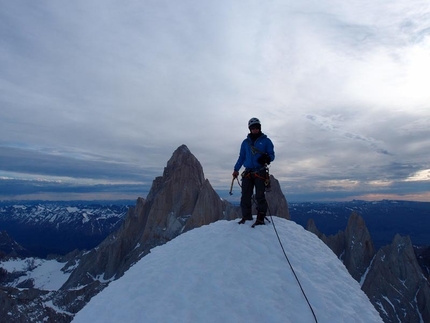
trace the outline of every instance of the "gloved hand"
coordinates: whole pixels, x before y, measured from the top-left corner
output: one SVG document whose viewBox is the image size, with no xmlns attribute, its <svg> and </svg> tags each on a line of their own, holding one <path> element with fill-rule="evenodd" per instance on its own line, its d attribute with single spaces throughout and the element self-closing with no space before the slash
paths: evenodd
<svg viewBox="0 0 430 323">
<path fill-rule="evenodd" d="M 234 177 L 232 178 L 237 178 L 239 176 L 239 172 L 235 170 L 232 175 Z"/>
<path fill-rule="evenodd" d="M 261 165 L 265 165 L 265 164 L 269 165 L 271 161 L 270 157 L 266 152 L 264 155 L 263 153 L 260 157 L 259 156 L 257 160 Z"/>
</svg>

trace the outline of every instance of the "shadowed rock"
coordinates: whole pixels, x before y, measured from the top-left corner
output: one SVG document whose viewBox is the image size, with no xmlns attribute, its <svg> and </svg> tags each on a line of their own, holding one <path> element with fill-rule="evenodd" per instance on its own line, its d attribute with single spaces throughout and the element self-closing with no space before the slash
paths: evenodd
<svg viewBox="0 0 430 323">
<path fill-rule="evenodd" d="M 330 247 L 337 256 L 344 262 L 345 266 L 353 277 L 362 284 L 362 288 L 385 322 L 409 322 L 413 323 L 430 322 L 430 290 L 429 283 L 424 275 L 415 255 L 410 238 L 396 235 L 391 245 L 383 247 L 375 254 L 372 240 L 363 219 L 357 213 L 352 213 L 345 231 L 340 231 L 335 235 L 327 237 L 317 229 L 312 219 L 308 220 L 307 229 L 315 234 Z"/>
<path fill-rule="evenodd" d="M 397 234 L 390 245 L 381 248 L 377 253 L 374 259 L 371 267 L 367 275 L 362 288 L 381 315 L 385 322 L 394 322 L 395 318 L 399 318 L 402 322 L 419 323 L 424 322 L 430 322 L 430 286 L 428 281 L 424 276 L 416 258 L 410 238 L 408 236 L 402 237 Z"/>
</svg>

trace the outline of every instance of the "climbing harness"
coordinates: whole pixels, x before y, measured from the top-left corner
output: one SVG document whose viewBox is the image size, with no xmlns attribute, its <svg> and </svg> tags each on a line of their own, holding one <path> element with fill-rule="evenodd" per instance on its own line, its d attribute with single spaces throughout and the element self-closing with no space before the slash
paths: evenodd
<svg viewBox="0 0 430 323">
<path fill-rule="evenodd" d="M 270 182 L 270 178 L 269 169 L 267 165 L 266 165 L 255 171 L 247 170 L 243 171 L 241 175 L 243 179 L 244 178 L 258 178 L 264 180 L 265 188 L 266 191 L 270 191 L 271 187 Z M 265 172 L 264 176 L 263 176 L 260 174 L 263 169 Z"/>
<path fill-rule="evenodd" d="M 242 172 L 241 177 L 244 178 L 253 178 L 251 177 L 259 178 L 264 180 L 265 187 L 265 191 L 268 192 L 271 190 L 271 185 L 270 178 L 269 169 L 267 165 L 266 165 L 259 169 L 260 170 L 254 171 L 246 170 Z M 229 195 L 233 195 L 233 187 L 235 179 L 236 179 L 238 184 L 241 189 L 243 187 L 242 186 L 239 181 L 238 177 L 233 177 L 232 180 L 230 187 Z M 265 173 L 264 177 L 259 174 L 261 170 L 262 170 L 265 169 Z"/>
</svg>

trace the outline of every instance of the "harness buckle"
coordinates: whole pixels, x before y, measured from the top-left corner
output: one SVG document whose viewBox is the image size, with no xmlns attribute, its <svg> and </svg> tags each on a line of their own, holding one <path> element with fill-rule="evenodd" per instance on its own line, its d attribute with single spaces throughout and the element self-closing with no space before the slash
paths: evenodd
<svg viewBox="0 0 430 323">
<path fill-rule="evenodd" d="M 265 187 L 266 191 L 270 191 L 271 187 L 269 170 L 268 167 L 264 167 L 265 172 L 264 176 L 260 175 L 260 173 L 262 169 L 255 171 L 253 171 L 249 169 L 245 169 L 241 174 L 242 178 L 258 178 L 264 180 Z"/>
</svg>

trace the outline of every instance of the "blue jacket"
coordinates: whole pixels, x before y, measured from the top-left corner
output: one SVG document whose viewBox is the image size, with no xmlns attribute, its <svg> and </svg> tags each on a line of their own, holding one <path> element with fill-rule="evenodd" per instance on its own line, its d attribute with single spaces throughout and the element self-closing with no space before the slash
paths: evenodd
<svg viewBox="0 0 430 323">
<path fill-rule="evenodd" d="M 239 171 L 242 165 L 247 169 L 254 171 L 261 169 L 262 165 L 256 161 L 262 154 L 266 153 L 270 156 L 270 160 L 273 161 L 275 157 L 274 146 L 271 140 L 264 134 L 257 138 L 253 145 L 249 133 L 247 138 L 242 142 L 238 159 L 234 167 L 234 171 Z M 253 154 L 252 150 L 252 145 L 253 146 L 255 147 Z"/>
</svg>

